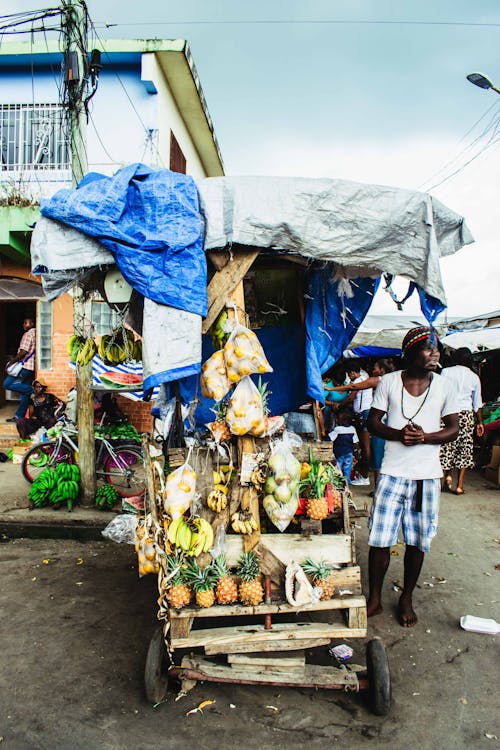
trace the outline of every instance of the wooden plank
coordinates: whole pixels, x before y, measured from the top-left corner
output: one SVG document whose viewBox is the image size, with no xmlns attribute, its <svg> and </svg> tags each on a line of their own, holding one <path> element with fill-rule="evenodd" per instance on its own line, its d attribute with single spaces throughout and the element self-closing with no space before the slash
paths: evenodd
<svg viewBox="0 0 500 750">
<path fill-rule="evenodd" d="M 205 658 L 192 655 L 183 657 L 181 665 L 182 670 L 192 670 L 216 681 L 217 679 L 254 684 L 272 684 L 283 681 L 293 684 L 305 686 L 328 688 L 341 687 L 357 687 L 358 681 L 356 673 L 336 667 L 306 664 L 300 672 L 290 670 L 287 674 L 282 670 L 273 671 L 256 668 L 238 668 L 217 663 Z"/>
<path fill-rule="evenodd" d="M 366 606 L 362 607 L 352 607 L 347 610 L 347 623 L 350 628 L 367 628 L 367 615 Z"/>
<path fill-rule="evenodd" d="M 260 251 L 258 248 L 239 248 L 233 252 L 233 256 L 229 263 L 223 268 L 215 273 L 208 285 L 207 291 L 208 295 L 208 310 L 207 315 L 202 325 L 202 333 L 207 333 L 211 326 L 215 321 L 225 305 L 229 295 L 243 279 L 248 270 L 249 270 Z"/>
<path fill-rule="evenodd" d="M 171 611 L 170 618 L 170 637 L 175 639 L 180 638 L 185 638 L 189 636 L 193 622 L 193 618 L 178 618 Z"/>
<path fill-rule="evenodd" d="M 277 640 L 268 642 L 260 643 L 258 647 L 258 652 L 276 653 L 274 652 L 294 651 L 304 649 L 308 650 L 324 646 L 328 646 L 331 642 L 331 637 L 326 638 L 307 638 L 292 640 Z M 249 646 L 245 643 L 235 643 L 229 642 L 225 644 L 219 644 L 212 651 L 209 646 L 204 652 L 208 655 L 214 654 L 249 653 Z"/>
<path fill-rule="evenodd" d="M 236 651 L 236 646 L 243 646 L 246 652 L 263 650 L 262 646 L 273 641 L 288 642 L 292 643 L 298 640 L 309 639 L 327 639 L 359 637 L 366 637 L 366 628 L 361 629 L 349 628 L 342 624 L 314 623 L 307 622 L 303 623 L 274 623 L 271 630 L 265 630 L 263 626 L 250 625 L 194 630 L 187 636 L 179 639 L 171 634 L 171 648 L 189 648 L 204 647 L 206 653 L 221 653 L 229 651 Z"/>
<path fill-rule="evenodd" d="M 260 653 L 232 654 L 228 654 L 228 663 L 237 667 L 242 666 L 272 667 L 279 664 L 280 668 L 303 668 L 305 664 L 305 651 L 298 651 L 293 653 L 281 652 L 274 652 L 272 656 Z"/>
<path fill-rule="evenodd" d="M 300 521 L 301 535 L 322 535 L 322 521 L 319 520 L 302 517 L 301 516 Z"/>
<path fill-rule="evenodd" d="M 365 596 L 345 596 L 345 597 L 316 602 L 301 608 L 294 607 L 284 601 L 267 604 L 263 603 L 255 606 L 247 606 L 239 604 L 231 605 L 217 605 L 207 608 L 185 607 L 172 613 L 172 619 L 193 618 L 207 618 L 249 616 L 257 616 L 267 614 L 297 614 L 298 612 L 331 611 L 356 607 L 366 607 Z"/>
<path fill-rule="evenodd" d="M 323 559 L 330 563 L 349 564 L 352 558 L 351 539 L 350 535 L 326 535 L 310 537 L 303 537 L 299 534 L 263 534 L 260 539 L 260 544 L 269 549 L 285 566 L 293 560 L 300 562 L 309 556 L 315 559 Z M 234 566 L 243 551 L 243 543 L 241 535 L 229 534 L 226 538 L 226 552 L 229 565 Z"/>
<path fill-rule="evenodd" d="M 270 577 L 275 586 L 281 589 L 285 577 L 286 567 L 273 553 L 270 549 L 259 540 L 259 542 L 254 549 L 259 556 L 259 561 L 262 574 Z"/>
</svg>

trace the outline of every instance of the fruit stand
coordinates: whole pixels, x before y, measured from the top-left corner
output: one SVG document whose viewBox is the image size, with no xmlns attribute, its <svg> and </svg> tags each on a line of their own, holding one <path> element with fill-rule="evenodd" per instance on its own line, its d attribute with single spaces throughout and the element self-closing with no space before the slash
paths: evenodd
<svg viewBox="0 0 500 750">
<path fill-rule="evenodd" d="M 283 422 L 265 414 L 266 390 L 248 377 L 272 370 L 255 333 L 239 323 L 236 310 L 245 310 L 241 276 L 227 306 L 234 317 L 230 333 L 202 367 L 201 392 L 220 404 L 215 421 L 208 425 L 213 439 L 205 445 L 168 449 L 160 459 L 144 436 L 148 497 L 146 516 L 138 524 L 136 546 L 140 574 L 158 572 L 160 629 L 151 639 L 145 669 L 146 696 L 155 704 L 165 699 L 169 680 L 176 679 L 184 692 L 200 681 L 290 685 L 356 691 L 370 689 L 372 710 L 383 715 L 390 707 L 390 679 L 383 643 L 371 640 L 367 649 L 367 667 L 355 665 L 326 666 L 306 661 L 306 653 L 340 639 L 367 637 L 366 601 L 361 588 L 361 573 L 356 561 L 354 529 L 350 519 L 350 492 L 340 472 L 332 464 L 332 443 L 294 441 L 283 430 Z M 214 324 L 224 304 L 218 304 L 209 320 Z M 240 275 L 250 267 L 248 251 Z"/>
</svg>

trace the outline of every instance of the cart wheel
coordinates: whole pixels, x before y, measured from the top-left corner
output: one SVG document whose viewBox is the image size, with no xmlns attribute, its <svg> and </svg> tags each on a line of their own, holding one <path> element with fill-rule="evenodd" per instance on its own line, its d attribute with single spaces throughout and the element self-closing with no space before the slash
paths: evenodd
<svg viewBox="0 0 500 750">
<path fill-rule="evenodd" d="M 144 676 L 145 690 L 148 701 L 155 705 L 161 702 L 165 699 L 167 693 L 168 683 L 166 659 L 166 651 L 163 633 L 163 629 L 160 625 L 155 631 L 150 642 L 146 658 Z"/>
<path fill-rule="evenodd" d="M 388 715 L 391 703 L 391 684 L 389 666 L 386 651 L 382 642 L 379 638 L 375 638 L 367 643 L 366 650 L 366 657 L 369 686 L 369 697 L 370 707 L 373 713 L 380 716 Z"/>
</svg>

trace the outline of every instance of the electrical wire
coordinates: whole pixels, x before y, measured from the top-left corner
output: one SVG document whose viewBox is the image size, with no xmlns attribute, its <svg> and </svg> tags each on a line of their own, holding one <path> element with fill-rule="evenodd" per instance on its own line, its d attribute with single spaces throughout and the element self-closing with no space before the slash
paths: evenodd
<svg viewBox="0 0 500 750">
<path fill-rule="evenodd" d="M 450 167 L 462 156 L 479 142 L 492 130 L 494 135 L 500 121 L 499 112 L 500 114 L 500 101 L 495 101 L 476 122 L 459 141 L 459 143 L 463 141 L 466 136 L 477 126 L 486 115 L 490 113 L 492 109 L 495 109 L 494 115 L 490 120 L 484 130 L 467 145 L 455 156 L 447 161 L 442 167 L 433 173 L 417 187 L 418 190 L 425 189 L 425 186 Z"/>
<path fill-rule="evenodd" d="M 93 128 L 96 136 L 104 152 L 109 159 L 111 163 L 116 164 L 122 164 L 112 157 L 106 147 L 100 135 L 91 113 L 89 111 L 89 118 Z"/>
<path fill-rule="evenodd" d="M 500 142 L 500 137 L 490 140 L 480 151 L 459 167 L 451 173 L 438 182 L 428 188 L 427 188 L 426 192 L 433 190 L 447 182 L 454 177 L 460 173 L 470 164 L 488 150 Z M 494 132 L 496 133 L 496 128 Z"/>
<path fill-rule="evenodd" d="M 493 22 L 424 21 L 398 20 L 350 20 L 328 19 L 305 19 L 301 20 L 285 19 L 272 19 L 268 20 L 260 19 L 249 20 L 205 19 L 203 20 L 149 21 L 144 20 L 133 22 L 115 23 L 97 22 L 104 28 L 123 26 L 135 26 L 147 24 L 158 26 L 166 25 L 170 26 L 175 25 L 397 25 L 420 26 L 448 26 L 471 27 L 500 27 L 500 23 Z"/>
</svg>

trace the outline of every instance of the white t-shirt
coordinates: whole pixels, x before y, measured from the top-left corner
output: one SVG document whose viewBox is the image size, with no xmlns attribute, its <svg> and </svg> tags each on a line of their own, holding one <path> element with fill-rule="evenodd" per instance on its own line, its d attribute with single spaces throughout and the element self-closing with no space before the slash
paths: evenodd
<svg viewBox="0 0 500 750">
<path fill-rule="evenodd" d="M 478 375 L 465 366 L 458 365 L 442 369 L 442 376 L 445 377 L 448 384 L 455 396 L 458 411 L 468 411 L 472 410 L 475 412 L 483 406 L 481 390 L 481 383 Z"/>
<path fill-rule="evenodd" d="M 412 396 L 403 386 L 401 370 L 382 376 L 375 391 L 372 407 L 387 414 L 386 422 L 388 426 L 400 430 L 412 419 L 426 433 L 435 432 L 441 429 L 441 418 L 458 411 L 455 398 L 446 381 L 441 375 L 433 374 L 428 394 L 426 390 L 420 397 Z M 405 446 L 400 441 L 386 440 L 381 472 L 392 476 L 413 479 L 430 479 L 443 477 L 439 456 L 440 445 L 420 444 L 413 446 Z M 402 400 L 403 398 L 404 416 L 402 410 Z M 423 403 L 422 409 L 418 410 Z"/>
<path fill-rule="evenodd" d="M 373 398 L 373 389 L 369 388 L 364 390 L 354 391 L 355 395 L 353 402 L 353 409 L 354 413 L 359 413 L 370 409 Z M 368 375 L 365 371 L 361 371 L 360 375 L 351 382 L 355 384 L 360 383 L 368 379 Z"/>
</svg>

